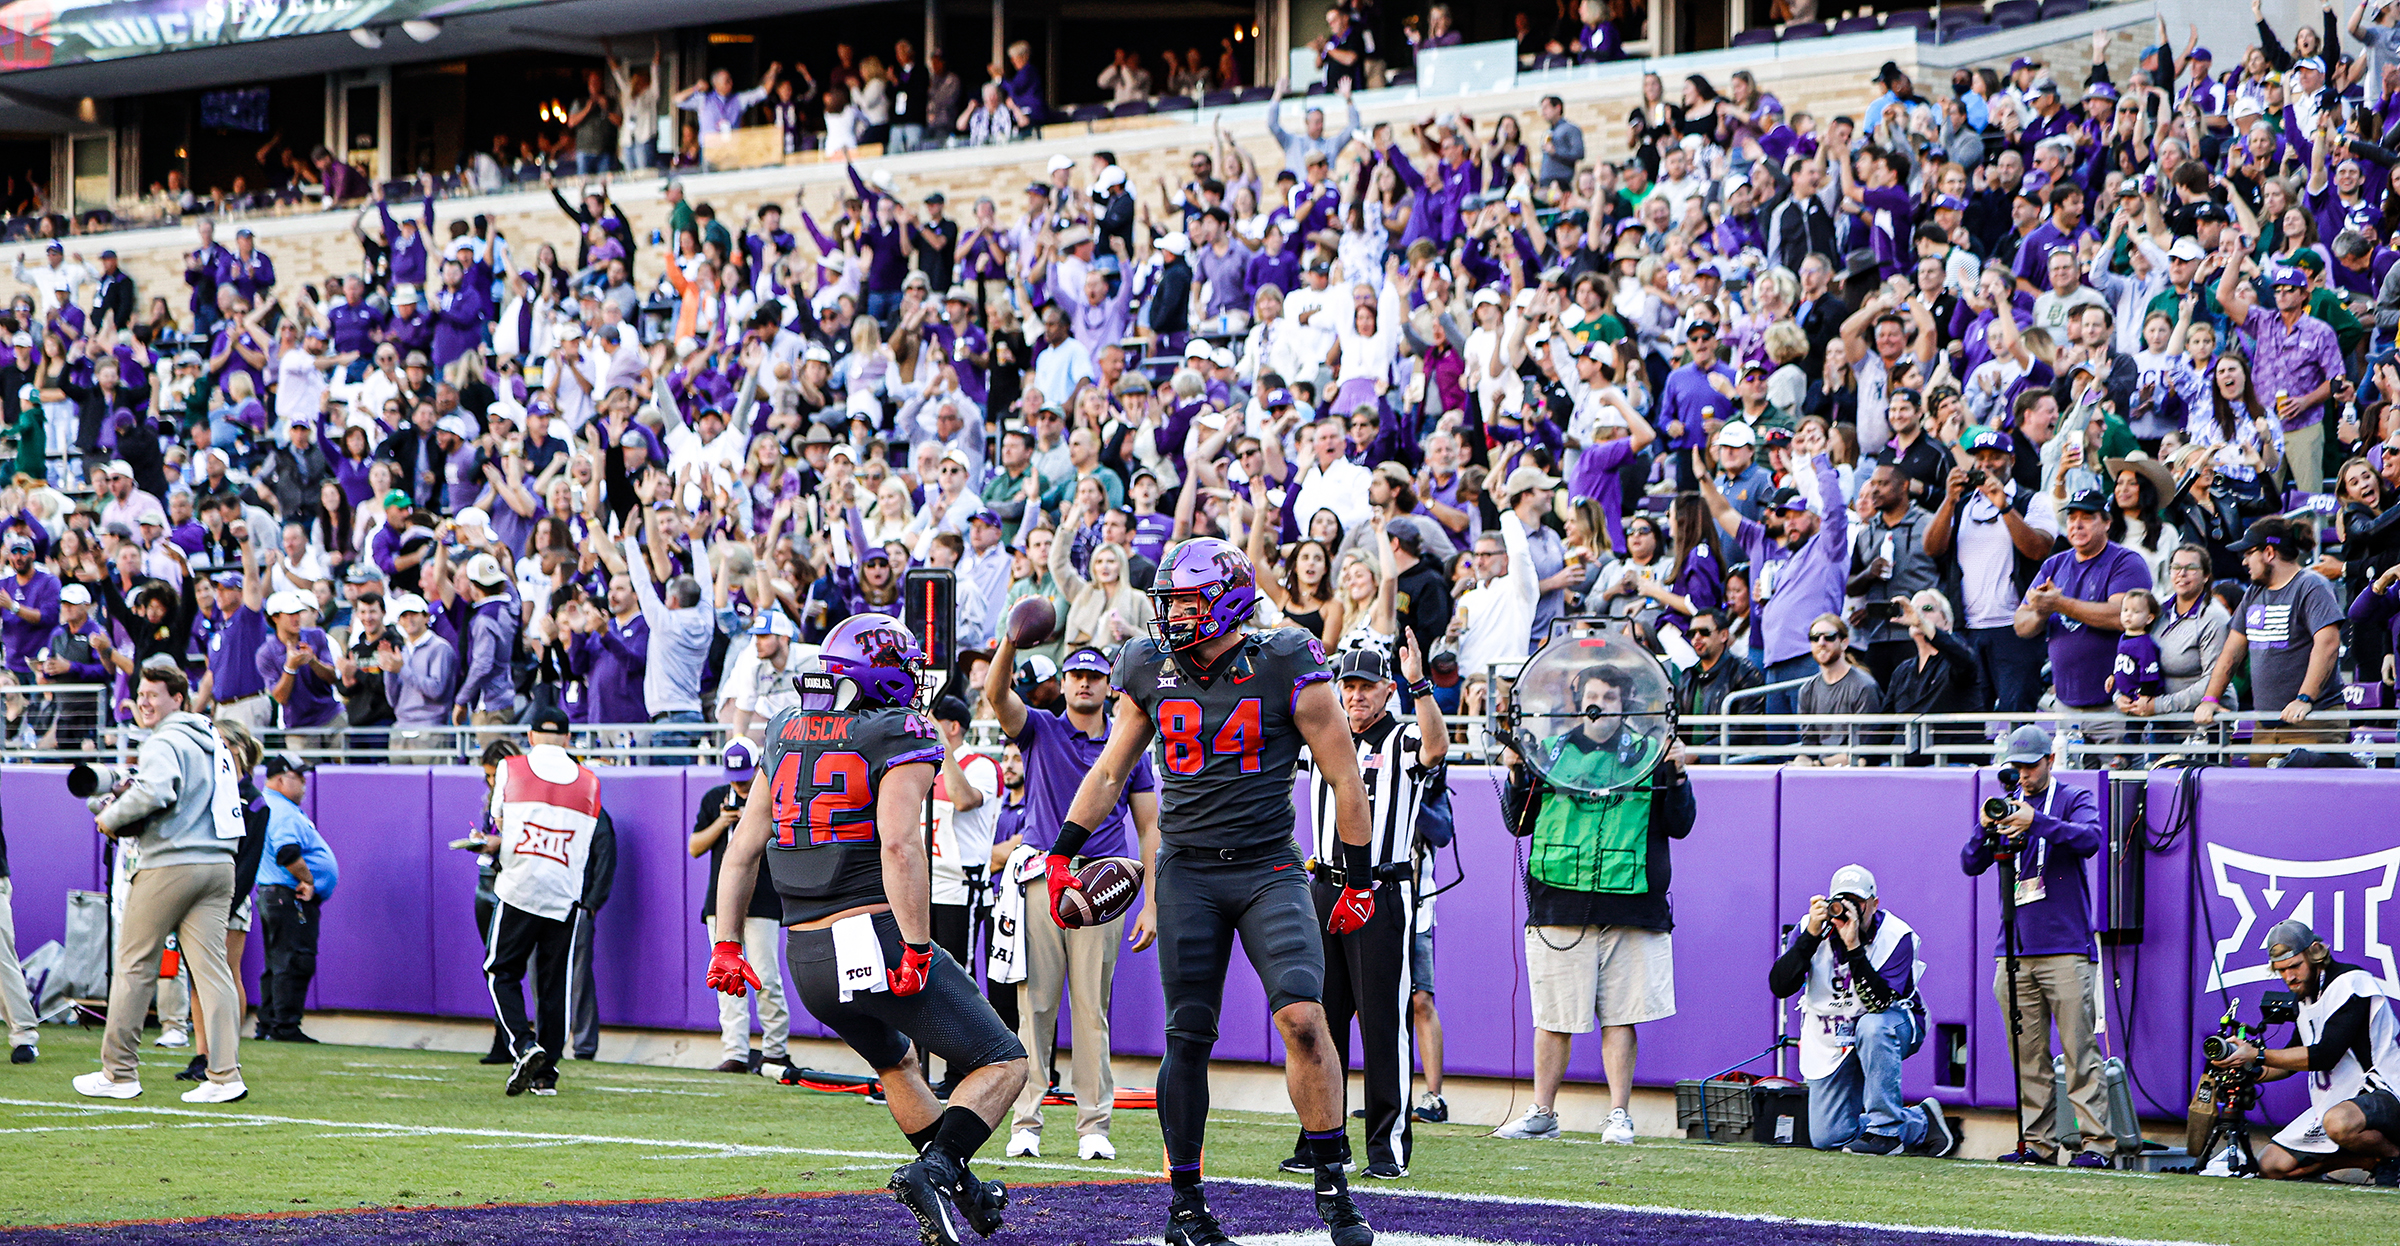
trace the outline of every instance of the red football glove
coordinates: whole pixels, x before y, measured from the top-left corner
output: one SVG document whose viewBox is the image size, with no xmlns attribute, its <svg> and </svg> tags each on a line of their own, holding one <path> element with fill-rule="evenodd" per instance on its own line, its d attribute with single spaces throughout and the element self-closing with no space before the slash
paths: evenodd
<svg viewBox="0 0 2400 1246">
<path fill-rule="evenodd" d="M 1353 933 L 1364 927 L 1372 917 L 1375 906 L 1373 889 L 1345 887 L 1336 902 L 1327 922 L 1328 931 L 1335 934 Z"/>
<path fill-rule="evenodd" d="M 929 943 L 922 950 L 904 944 L 904 953 L 899 967 L 886 971 L 889 990 L 896 996 L 910 996 L 920 991 L 925 987 L 933 962 L 932 947 Z"/>
<path fill-rule="evenodd" d="M 1069 857 L 1052 853 L 1046 860 L 1050 913 L 1055 923 L 1062 929 L 1069 927 L 1060 914 L 1059 903 L 1064 893 L 1070 890 L 1081 892 L 1081 887 L 1071 867 Z"/>
<path fill-rule="evenodd" d="M 743 997 L 748 989 L 762 989 L 761 979 L 746 959 L 742 944 L 736 940 L 715 942 L 705 981 L 710 988 L 737 998 Z"/>
</svg>

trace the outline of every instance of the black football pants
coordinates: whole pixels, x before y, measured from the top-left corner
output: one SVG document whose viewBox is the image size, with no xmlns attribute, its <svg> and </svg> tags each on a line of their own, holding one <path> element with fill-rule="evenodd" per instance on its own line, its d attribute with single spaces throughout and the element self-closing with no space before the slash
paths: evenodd
<svg viewBox="0 0 2400 1246">
<path fill-rule="evenodd" d="M 300 901 L 294 888 L 277 885 L 257 886 L 255 910 L 261 921 L 265 961 L 259 989 L 258 1025 L 261 1032 L 277 1038 L 300 1028 L 307 993 L 316 968 L 322 900 Z"/>
<path fill-rule="evenodd" d="M 560 920 L 543 917 L 502 902 L 496 907 L 485 964 L 487 982 L 497 1017 L 512 1052 L 523 1053 L 529 1037 L 544 1050 L 543 1065 L 551 1068 L 565 1055 L 566 1021 L 571 1007 L 567 998 L 577 923 L 572 918 Z M 529 1026 L 522 989 L 529 963 L 534 980 L 535 1017 Z"/>
</svg>

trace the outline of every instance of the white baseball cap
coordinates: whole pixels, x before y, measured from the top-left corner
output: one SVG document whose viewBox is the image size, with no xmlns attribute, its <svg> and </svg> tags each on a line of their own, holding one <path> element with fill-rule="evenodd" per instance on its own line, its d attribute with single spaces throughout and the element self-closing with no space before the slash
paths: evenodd
<svg viewBox="0 0 2400 1246">
<path fill-rule="evenodd" d="M 1827 894 L 1832 897 L 1848 895 L 1866 899 L 1875 898 L 1877 894 L 1875 877 L 1867 868 L 1858 864 L 1848 864 L 1836 870 L 1829 884 Z"/>
<path fill-rule="evenodd" d="M 299 592 L 286 590 L 271 594 L 267 599 L 265 613 L 270 616 L 285 614 L 298 614 L 314 608 L 314 602 Z"/>
<path fill-rule="evenodd" d="M 387 612 L 395 618 L 400 615 L 410 613 L 431 614 L 428 604 L 422 596 L 414 593 L 403 592 L 394 595 L 387 600 Z"/>
</svg>

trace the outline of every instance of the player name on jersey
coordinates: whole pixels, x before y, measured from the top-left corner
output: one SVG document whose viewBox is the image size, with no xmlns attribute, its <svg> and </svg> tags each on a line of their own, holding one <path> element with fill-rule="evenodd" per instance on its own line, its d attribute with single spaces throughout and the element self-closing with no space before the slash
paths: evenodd
<svg viewBox="0 0 2400 1246">
<path fill-rule="evenodd" d="M 776 735 L 780 741 L 847 741 L 850 737 L 851 717 L 840 714 L 791 715 L 784 722 Z"/>
</svg>

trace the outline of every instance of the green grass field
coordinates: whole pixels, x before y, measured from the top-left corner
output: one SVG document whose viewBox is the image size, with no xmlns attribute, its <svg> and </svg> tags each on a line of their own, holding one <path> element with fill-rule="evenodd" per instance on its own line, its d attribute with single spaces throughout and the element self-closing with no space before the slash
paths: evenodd
<svg viewBox="0 0 2400 1246">
<path fill-rule="evenodd" d="M 97 1035 L 50 1030 L 39 1064 L 0 1068 L 0 1221 L 18 1226 L 341 1208 L 666 1198 L 879 1188 L 904 1149 L 884 1110 L 853 1096 L 815 1094 L 757 1079 L 649 1066 L 569 1064 L 557 1098 L 504 1098 L 502 1073 L 467 1055 L 359 1047 L 244 1044 L 250 1098 L 240 1104 L 198 1108 L 179 1101 L 181 1054 L 145 1050 L 143 1098 L 126 1102 L 80 1099 L 68 1079 L 97 1066 Z M 1413 1176 L 1397 1187 L 1897 1224 L 2287 1246 L 2400 1241 L 2400 1193 L 2368 1189 L 2056 1170 L 2011 1170 L 1987 1163 L 1863 1157 L 1646 1139 L 1634 1148 L 1603 1147 L 1590 1135 L 1554 1143 L 1498 1142 L 1469 1126 L 1421 1126 Z M 1160 1142 L 1153 1113 L 1120 1111 L 1113 1131 L 1119 1163 L 1079 1163 L 1071 1157 L 1071 1109 L 1054 1109 L 1046 1136 L 1065 1159 L 979 1162 L 986 1175 L 1020 1183 L 1155 1175 Z M 1271 1178 L 1294 1138 L 1290 1117 L 1224 1112 L 1213 1119 L 1208 1167 L 1214 1175 Z"/>
</svg>

